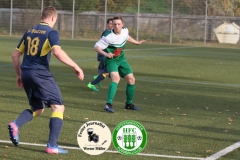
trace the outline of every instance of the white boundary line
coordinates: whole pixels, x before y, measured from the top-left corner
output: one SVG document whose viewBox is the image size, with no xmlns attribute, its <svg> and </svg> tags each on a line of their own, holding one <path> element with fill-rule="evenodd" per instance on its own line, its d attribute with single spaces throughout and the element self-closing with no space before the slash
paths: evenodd
<svg viewBox="0 0 240 160">
<path fill-rule="evenodd" d="M 175 159 L 184 159 L 199 160 L 203 160 L 203 158 L 191 157 L 174 156 L 164 155 L 152 154 L 138 153 L 137 155 L 141 156 L 156 157 L 170 158 Z M 46 147 L 46 145 L 44 144 L 30 143 L 24 142 L 19 143 L 22 145 L 37 146 L 41 146 Z M 67 149 L 78 150 L 82 150 L 78 147 L 75 147 L 61 146 L 59 144 L 59 147 Z M 111 153 L 121 154 L 117 151 L 107 150 L 106 152 Z M 10 141 L 0 140 L 0 143 L 13 143 Z"/>
<path fill-rule="evenodd" d="M 216 153 L 205 159 L 206 160 L 215 160 L 227 154 L 240 147 L 240 141 L 238 142 L 237 142 L 230 146 Z"/>
</svg>

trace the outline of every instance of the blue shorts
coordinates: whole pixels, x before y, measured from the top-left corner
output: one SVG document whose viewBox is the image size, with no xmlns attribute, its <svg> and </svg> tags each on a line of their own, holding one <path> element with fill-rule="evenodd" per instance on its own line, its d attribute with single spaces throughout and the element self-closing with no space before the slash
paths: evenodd
<svg viewBox="0 0 240 160">
<path fill-rule="evenodd" d="M 104 73 L 108 73 L 107 67 L 104 65 L 104 59 L 99 59 L 98 73 L 99 74 Z"/>
<path fill-rule="evenodd" d="M 50 71 L 46 70 L 28 69 L 22 69 L 22 72 L 21 77 L 24 87 L 26 93 L 29 101 L 29 103 L 33 111 L 44 108 L 44 104 L 50 107 L 51 104 L 59 105 L 63 105 L 62 96 L 60 90 L 53 77 Z"/>
</svg>

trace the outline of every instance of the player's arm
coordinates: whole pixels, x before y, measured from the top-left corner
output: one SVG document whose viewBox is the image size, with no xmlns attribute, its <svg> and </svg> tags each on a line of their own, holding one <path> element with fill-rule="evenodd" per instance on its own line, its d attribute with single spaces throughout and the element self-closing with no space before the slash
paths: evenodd
<svg viewBox="0 0 240 160">
<path fill-rule="evenodd" d="M 20 57 L 23 53 L 16 49 L 13 53 L 12 55 L 12 59 L 15 71 L 18 77 L 22 76 L 21 75 L 20 64 Z"/>
<path fill-rule="evenodd" d="M 79 79 L 82 80 L 84 79 L 84 74 L 81 68 L 67 55 L 65 51 L 64 51 L 58 46 L 56 46 L 52 48 L 52 52 L 58 60 L 67 65 L 74 68 L 76 74 Z"/>
<path fill-rule="evenodd" d="M 20 57 L 23 53 L 16 49 L 13 53 L 12 55 L 12 59 L 15 71 L 17 75 L 17 86 L 22 89 L 23 87 L 23 85 L 21 80 L 21 76 L 20 61 Z"/>
<path fill-rule="evenodd" d="M 21 78 L 20 60 L 21 55 L 23 54 L 25 49 L 24 40 L 25 35 L 23 35 L 23 36 L 19 43 L 17 47 L 14 51 L 12 55 L 12 59 L 14 67 L 14 69 L 17 75 L 17 86 L 21 89 L 23 89 L 23 84 Z"/>
<path fill-rule="evenodd" d="M 95 51 L 109 58 L 112 58 L 113 56 L 113 54 L 111 53 L 107 53 L 100 48 L 99 46 L 95 46 L 94 49 Z"/>
<path fill-rule="evenodd" d="M 97 53 L 101 54 L 109 58 L 113 58 L 113 53 L 108 53 L 103 50 L 103 49 L 107 48 L 109 44 L 106 38 L 104 37 L 103 37 L 95 44 L 94 49 Z"/>
<path fill-rule="evenodd" d="M 134 44 L 139 45 L 143 43 L 144 42 L 146 42 L 146 40 L 142 40 L 138 41 L 134 39 L 130 36 L 129 35 L 128 42 L 130 42 Z"/>
</svg>

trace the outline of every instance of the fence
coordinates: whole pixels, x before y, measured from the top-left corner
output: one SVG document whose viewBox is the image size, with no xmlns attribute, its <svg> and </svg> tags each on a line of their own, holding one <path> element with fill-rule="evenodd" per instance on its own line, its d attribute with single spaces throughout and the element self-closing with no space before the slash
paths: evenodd
<svg viewBox="0 0 240 160">
<path fill-rule="evenodd" d="M 40 19 L 40 13 L 44 6 L 51 5 L 55 7 L 58 11 L 58 20 L 54 28 L 58 30 L 62 38 L 83 39 L 98 39 L 106 24 L 106 19 L 117 15 L 122 16 L 126 27 L 128 27 L 131 36 L 137 39 L 144 39 L 151 41 L 170 43 L 182 43 L 195 44 L 195 42 L 199 42 L 203 44 L 217 42 L 217 38 L 214 29 L 225 22 L 234 23 L 240 26 L 240 21 L 235 12 L 237 12 L 235 8 L 228 9 L 222 4 L 216 3 L 220 0 L 153 0 L 149 1 L 145 0 L 127 0 L 123 1 L 117 0 L 98 0 L 98 2 L 91 0 L 53 0 L 55 1 L 37 0 L 33 1 L 27 0 L 1 0 L 0 9 L 0 35 L 21 35 L 30 27 L 39 23 Z M 236 36 L 239 38 L 239 31 Z"/>
</svg>

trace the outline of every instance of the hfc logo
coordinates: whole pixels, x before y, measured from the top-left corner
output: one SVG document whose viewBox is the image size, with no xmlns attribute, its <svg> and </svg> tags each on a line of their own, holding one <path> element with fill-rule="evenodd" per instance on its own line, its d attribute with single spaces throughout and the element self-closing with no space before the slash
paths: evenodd
<svg viewBox="0 0 240 160">
<path fill-rule="evenodd" d="M 142 151 L 144 148 L 146 144 L 147 140 L 147 134 L 145 128 L 139 123 L 135 121 L 129 120 L 125 121 L 124 121 L 117 125 L 113 132 L 113 136 L 112 140 L 115 148 L 121 153 L 125 155 L 134 155 Z"/>
<path fill-rule="evenodd" d="M 135 148 L 136 144 L 137 137 L 136 128 L 123 128 L 123 133 L 122 135 L 123 139 L 122 144 L 123 142 L 123 147 L 127 149 L 131 149 Z"/>
</svg>

